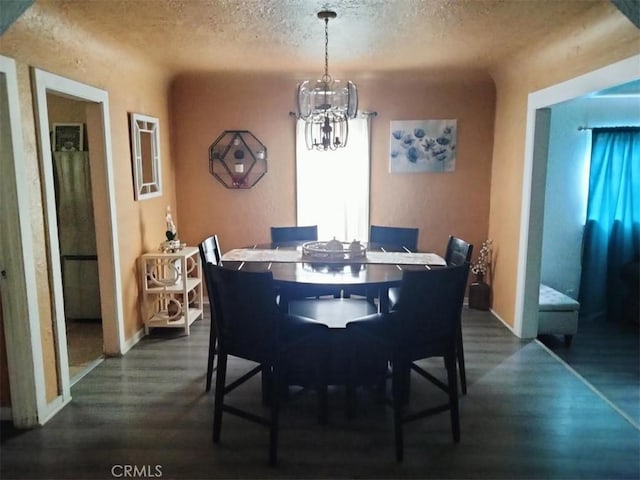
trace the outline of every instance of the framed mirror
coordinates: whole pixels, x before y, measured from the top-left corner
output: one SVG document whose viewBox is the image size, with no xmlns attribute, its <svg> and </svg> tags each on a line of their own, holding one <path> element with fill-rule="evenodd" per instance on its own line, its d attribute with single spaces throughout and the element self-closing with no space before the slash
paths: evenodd
<svg viewBox="0 0 640 480">
<path fill-rule="evenodd" d="M 134 191 L 136 200 L 142 200 L 162 195 L 160 150 L 159 127 L 159 122 L 157 118 L 135 113 L 130 113 L 132 154 L 133 160 Z"/>
</svg>

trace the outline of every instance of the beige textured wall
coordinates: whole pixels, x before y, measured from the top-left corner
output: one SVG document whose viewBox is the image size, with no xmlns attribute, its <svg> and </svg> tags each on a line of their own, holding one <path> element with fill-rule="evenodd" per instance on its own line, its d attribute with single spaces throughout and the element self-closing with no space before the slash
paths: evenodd
<svg viewBox="0 0 640 480">
<path fill-rule="evenodd" d="M 53 130 L 53 123 L 79 123 L 86 124 L 86 114 L 84 102 L 81 102 L 58 95 L 52 94 L 47 94 L 47 101 L 48 117 L 50 126 L 50 130 Z M 87 148 L 86 141 L 84 145 L 85 151 Z M 84 127 L 86 130 L 86 125 Z"/>
<path fill-rule="evenodd" d="M 487 236 L 495 91 L 489 77 L 471 77 L 444 74 L 427 77 L 409 73 L 362 78 L 350 76 L 359 86 L 360 109 L 379 112 L 372 122 L 371 219 L 373 223 L 420 227 L 420 248 L 443 253 L 449 233 L 459 235 L 479 246 Z M 171 105 L 174 155 L 176 159 L 176 185 L 180 220 L 177 227 L 181 240 L 193 245 L 215 232 L 219 235 L 223 251 L 249 244 L 269 241 L 271 225 L 295 224 L 295 163 L 294 118 L 288 114 L 294 107 L 295 78 L 275 75 L 254 76 L 231 74 L 205 75 L 181 75 L 172 86 Z M 458 122 L 456 172 L 447 174 L 388 174 L 389 122 L 395 120 L 436 119 L 455 118 Z M 249 190 L 229 190 L 208 173 L 208 148 L 223 130 L 251 130 L 268 148 L 268 172 L 256 186 Z M 327 185 L 327 194 L 331 195 L 331 185 Z"/>
<path fill-rule="evenodd" d="M 17 65 L 25 150 L 25 164 L 29 176 L 31 211 L 22 213 L 30 215 L 33 231 L 34 257 L 36 265 L 37 288 L 46 377 L 47 395 L 49 401 L 57 395 L 57 385 L 50 295 L 43 210 L 34 118 L 34 100 L 32 96 L 29 67 L 33 66 L 107 91 L 109 96 L 116 206 L 122 279 L 125 329 L 125 338 L 130 339 L 142 326 L 138 306 L 138 288 L 136 260 L 140 254 L 149 249 L 156 248 L 164 236 L 164 219 L 166 204 L 175 205 L 168 105 L 168 79 L 166 73 L 112 44 L 96 43 L 91 33 L 81 31 L 81 25 L 71 24 L 65 19 L 50 15 L 45 6 L 36 4 L 3 34 L 0 43 L 0 53 L 16 60 Z M 128 112 L 138 112 L 158 117 L 160 121 L 164 192 L 162 197 L 139 202 L 134 202 L 129 135 Z"/>
<path fill-rule="evenodd" d="M 497 314 L 509 324 L 514 326 L 518 251 L 520 228 L 526 121 L 528 94 L 640 53 L 640 31 L 611 4 L 602 4 L 593 9 L 537 48 L 523 53 L 493 72 L 497 90 L 496 115 L 495 126 L 489 235 L 494 241 L 494 251 L 493 307 Z"/>
</svg>

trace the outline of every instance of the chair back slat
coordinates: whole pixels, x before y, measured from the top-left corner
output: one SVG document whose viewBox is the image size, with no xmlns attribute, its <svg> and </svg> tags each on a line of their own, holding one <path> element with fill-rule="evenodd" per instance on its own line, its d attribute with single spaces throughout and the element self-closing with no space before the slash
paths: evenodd
<svg viewBox="0 0 640 480">
<path fill-rule="evenodd" d="M 397 331 L 398 337 L 397 341 L 410 356 L 418 358 L 421 354 L 434 348 L 445 348 L 455 339 L 460 311 L 464 298 L 469 267 L 468 262 L 463 265 L 430 270 L 407 270 L 403 272 L 397 316 L 398 324 Z"/>
<path fill-rule="evenodd" d="M 199 248 L 202 264 L 211 263 L 217 266 L 220 262 L 221 256 L 221 252 L 217 235 L 213 235 L 206 238 L 199 244 Z"/>
<path fill-rule="evenodd" d="M 461 265 L 466 262 L 470 262 L 473 250 L 473 245 L 460 238 L 451 235 L 448 240 L 445 256 L 446 265 L 453 266 Z"/>
<path fill-rule="evenodd" d="M 199 249 L 205 285 L 209 302 L 211 324 L 210 329 L 208 359 L 207 363 L 206 384 L 205 391 L 209 392 L 211 388 L 216 352 L 217 337 L 215 325 L 215 312 L 212 291 L 210 274 L 207 266 L 208 264 L 217 265 L 221 265 L 221 251 L 217 235 L 213 235 L 204 239 L 199 245 Z"/>
<path fill-rule="evenodd" d="M 206 268 L 207 264 L 220 265 L 221 252 L 217 235 L 213 235 L 204 239 L 199 245 L 199 251 L 203 268 L 204 277 L 207 294 L 209 300 L 210 310 L 212 321 L 215 314 L 213 306 L 213 300 L 212 293 L 210 288 L 209 270 Z"/>
<path fill-rule="evenodd" d="M 298 241 L 313 241 L 318 240 L 318 229 L 317 225 L 313 225 L 309 226 L 295 226 L 275 227 L 271 227 L 271 243 L 278 243 Z"/>
<path fill-rule="evenodd" d="M 227 269 L 209 263 L 206 267 L 209 272 L 208 278 L 215 311 L 214 319 L 220 350 L 227 354 L 262 362 L 272 358 L 275 353 L 279 312 L 276 302 L 276 293 L 271 272 L 253 272 Z"/>
<path fill-rule="evenodd" d="M 369 242 L 372 243 L 387 245 L 395 245 L 404 247 L 412 251 L 417 251 L 418 238 L 419 232 L 419 228 L 401 227 L 395 227 L 371 225 L 370 228 Z"/>
</svg>

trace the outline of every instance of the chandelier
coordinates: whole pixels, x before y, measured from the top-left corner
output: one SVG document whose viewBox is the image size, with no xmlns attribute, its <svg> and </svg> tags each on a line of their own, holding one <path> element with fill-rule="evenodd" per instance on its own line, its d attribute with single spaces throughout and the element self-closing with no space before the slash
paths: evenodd
<svg viewBox="0 0 640 480">
<path fill-rule="evenodd" d="M 337 14 L 332 11 L 320 11 L 316 16 L 325 22 L 325 69 L 324 74 L 320 80 L 312 81 L 308 80 L 299 84 L 297 88 L 297 117 L 305 121 L 305 140 L 307 149 L 325 151 L 345 147 L 348 140 L 348 120 L 356 117 L 358 106 L 357 89 L 355 84 L 350 81 L 344 82 L 332 79 L 328 70 L 328 23 L 330 19 L 336 18 Z"/>
</svg>

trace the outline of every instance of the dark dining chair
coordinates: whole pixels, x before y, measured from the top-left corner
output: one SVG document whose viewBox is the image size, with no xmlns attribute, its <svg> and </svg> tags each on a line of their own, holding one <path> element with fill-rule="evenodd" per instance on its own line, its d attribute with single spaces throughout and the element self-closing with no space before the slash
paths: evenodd
<svg viewBox="0 0 640 480">
<path fill-rule="evenodd" d="M 388 226 L 370 225 L 369 240 L 369 244 L 377 244 L 385 248 L 394 247 L 398 250 L 416 252 L 417 248 L 419 232 L 419 228 L 409 227 L 394 227 Z M 366 296 L 371 303 L 378 296 L 378 292 L 374 292 L 370 289 L 360 288 L 350 288 L 345 290 L 344 296 L 349 297 L 352 295 L 357 295 Z M 392 306 L 394 296 L 397 297 L 397 288 L 389 288 L 389 294 Z"/>
<path fill-rule="evenodd" d="M 375 314 L 347 323 L 347 330 L 350 334 L 353 347 L 349 370 L 350 385 L 356 384 L 361 365 L 369 363 L 376 358 L 383 358 L 390 362 L 392 383 L 392 406 L 394 414 L 394 425 L 396 456 L 398 462 L 403 461 L 403 424 L 449 410 L 453 438 L 456 443 L 460 441 L 460 426 L 456 370 L 456 338 L 459 312 L 463 302 L 469 267 L 469 263 L 458 266 L 429 270 L 404 270 L 400 291 L 399 309 L 386 314 Z M 411 370 L 447 393 L 447 402 L 437 406 L 431 406 L 405 415 L 404 409 L 407 398 Z M 446 370 L 446 383 L 414 362 L 433 357 L 443 357 Z"/>
<path fill-rule="evenodd" d="M 271 227 L 271 243 L 275 245 L 283 243 L 295 242 L 314 241 L 318 240 L 318 228 L 316 224 L 309 226 L 289 226 Z M 335 288 L 312 286 L 303 286 L 299 285 L 294 289 L 290 289 L 289 293 L 292 298 L 304 298 L 325 296 L 330 295 L 336 298 L 341 297 L 343 291 L 339 288 Z"/>
<path fill-rule="evenodd" d="M 445 260 L 448 266 L 456 266 L 471 262 L 471 258 L 473 250 L 473 245 L 458 237 L 454 236 L 449 236 L 445 256 Z M 459 321 L 458 332 L 456 342 L 456 354 L 462 394 L 466 395 L 467 391 L 466 370 L 464 356 L 463 339 L 461 321 L 462 323 L 462 305 L 459 314 Z"/>
<path fill-rule="evenodd" d="M 317 225 L 312 225 L 310 226 L 289 226 L 271 227 L 271 242 L 275 244 L 288 242 L 301 241 L 313 241 L 318 240 L 318 230 Z"/>
<path fill-rule="evenodd" d="M 201 259 L 209 303 L 211 320 L 209 340 L 208 360 L 207 364 L 206 383 L 205 391 L 209 392 L 211 388 L 212 378 L 214 367 L 213 368 L 216 352 L 216 342 L 217 344 L 216 330 L 214 324 L 214 313 L 212 293 L 209 289 L 209 283 L 205 280 L 208 273 L 206 266 L 208 262 L 214 265 L 219 265 L 222 253 L 219 245 L 219 241 L 217 235 L 213 235 L 204 239 L 199 245 L 199 250 Z"/>
<path fill-rule="evenodd" d="M 470 263 L 473 250 L 473 245 L 458 237 L 454 236 L 449 236 L 445 254 L 445 260 L 448 265 L 456 266 L 465 263 L 465 262 Z"/>
<path fill-rule="evenodd" d="M 370 225 L 369 243 L 398 246 L 413 252 L 417 251 L 418 238 L 419 232 L 418 228 Z"/>
<path fill-rule="evenodd" d="M 313 382 L 318 387 L 320 420 L 326 418 L 327 395 L 325 378 L 323 374 L 327 327 L 300 316 L 281 313 L 277 305 L 272 272 L 254 272 L 227 269 L 209 263 L 205 266 L 209 272 L 207 276 L 208 288 L 213 295 L 215 315 L 214 320 L 218 338 L 218 362 L 214 400 L 213 443 L 220 443 L 223 412 L 267 426 L 270 430 L 269 461 L 273 466 L 277 461 L 278 429 L 279 421 L 279 402 L 290 369 L 299 370 L 300 365 L 306 366 L 305 374 L 314 376 Z M 269 392 L 269 416 L 264 416 L 231 405 L 225 401 L 225 396 L 262 371 L 263 385 Z M 255 362 L 256 366 L 227 385 L 227 368 L 229 355 Z"/>
</svg>

